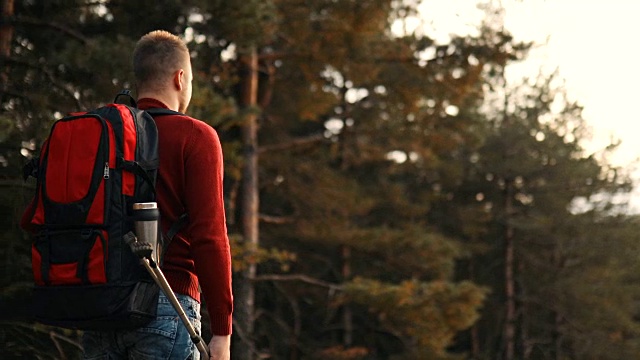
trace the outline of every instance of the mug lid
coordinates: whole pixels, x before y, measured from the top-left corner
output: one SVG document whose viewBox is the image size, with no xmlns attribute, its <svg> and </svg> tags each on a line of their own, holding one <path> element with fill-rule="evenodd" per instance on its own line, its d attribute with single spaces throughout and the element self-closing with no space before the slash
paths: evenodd
<svg viewBox="0 0 640 360">
<path fill-rule="evenodd" d="M 157 203 L 155 202 L 147 202 L 143 203 L 134 203 L 132 206 L 133 209 L 136 210 L 152 209 L 156 209 L 157 207 Z"/>
</svg>

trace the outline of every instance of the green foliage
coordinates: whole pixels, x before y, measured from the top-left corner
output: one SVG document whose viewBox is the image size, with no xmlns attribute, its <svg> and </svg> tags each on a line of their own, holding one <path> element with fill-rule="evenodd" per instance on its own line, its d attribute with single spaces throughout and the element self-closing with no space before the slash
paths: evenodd
<svg viewBox="0 0 640 360">
<path fill-rule="evenodd" d="M 281 271 L 288 271 L 290 264 L 296 260 L 296 254 L 285 250 L 280 250 L 276 248 L 260 248 L 256 250 L 248 249 L 247 245 L 239 236 L 235 235 L 230 237 L 233 272 L 240 272 L 247 269 L 250 264 L 255 264 L 267 262 L 273 262 L 279 265 Z"/>
<path fill-rule="evenodd" d="M 408 279 L 397 285 L 387 284 L 374 280 L 358 278 L 345 285 L 345 298 L 363 306 L 376 315 L 383 331 L 399 336 L 409 345 L 408 358 L 416 358 L 427 359 L 444 356 L 445 350 L 450 344 L 457 333 L 470 327 L 478 319 L 478 311 L 483 302 L 486 291 L 469 282 L 463 282 L 459 284 L 452 284 L 445 281 L 437 281 L 426 283 Z"/>
<path fill-rule="evenodd" d="M 269 42 L 273 36 L 276 30 L 277 15 L 276 6 L 273 1 L 250 0 L 239 2 L 233 2 L 221 0 L 203 2 L 203 7 L 209 12 L 209 16 L 213 18 L 213 32 L 222 38 L 242 46 L 261 45 Z"/>
</svg>

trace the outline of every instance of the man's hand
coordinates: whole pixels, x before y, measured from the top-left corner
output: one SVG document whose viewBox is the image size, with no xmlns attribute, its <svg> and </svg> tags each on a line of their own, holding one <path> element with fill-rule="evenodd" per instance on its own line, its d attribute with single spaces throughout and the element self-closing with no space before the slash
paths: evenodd
<svg viewBox="0 0 640 360">
<path fill-rule="evenodd" d="M 218 336 L 214 335 L 209 342 L 210 360 L 230 360 L 230 351 L 231 335 L 223 336 Z"/>
</svg>

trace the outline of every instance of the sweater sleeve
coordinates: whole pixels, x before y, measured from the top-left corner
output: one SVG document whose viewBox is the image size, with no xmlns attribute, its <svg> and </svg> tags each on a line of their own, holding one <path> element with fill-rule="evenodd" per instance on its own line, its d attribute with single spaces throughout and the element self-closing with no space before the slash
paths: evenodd
<svg viewBox="0 0 640 360">
<path fill-rule="evenodd" d="M 185 169 L 186 205 L 189 216 L 189 225 L 187 231 L 191 240 L 190 252 L 210 317 L 212 334 L 217 335 L 227 335 L 231 333 L 232 325 L 233 298 L 231 284 L 231 259 L 229 242 L 227 234 L 223 195 L 223 157 L 220 141 L 215 130 L 203 122 L 195 121 L 190 140 L 186 146 Z"/>
</svg>

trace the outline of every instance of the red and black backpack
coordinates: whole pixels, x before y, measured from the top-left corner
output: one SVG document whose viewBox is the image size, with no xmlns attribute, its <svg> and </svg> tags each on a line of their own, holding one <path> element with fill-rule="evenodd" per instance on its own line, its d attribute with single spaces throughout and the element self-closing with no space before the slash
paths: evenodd
<svg viewBox="0 0 640 360">
<path fill-rule="evenodd" d="M 155 317 L 159 289 L 140 264 L 140 260 L 123 240 L 123 236 L 134 229 L 130 212 L 134 203 L 155 201 L 155 183 L 158 166 L 158 135 L 156 126 L 150 112 L 137 109 L 128 91 L 122 91 L 112 103 L 94 110 L 65 117 L 55 122 L 38 158 L 25 165 L 25 177 L 32 174 L 37 180 L 35 196 L 23 219 L 33 236 L 32 251 L 32 265 L 34 278 L 33 309 L 36 320 L 43 323 L 69 328 L 102 330 L 139 327 Z M 129 96 L 130 106 L 118 102 L 120 95 Z"/>
</svg>

